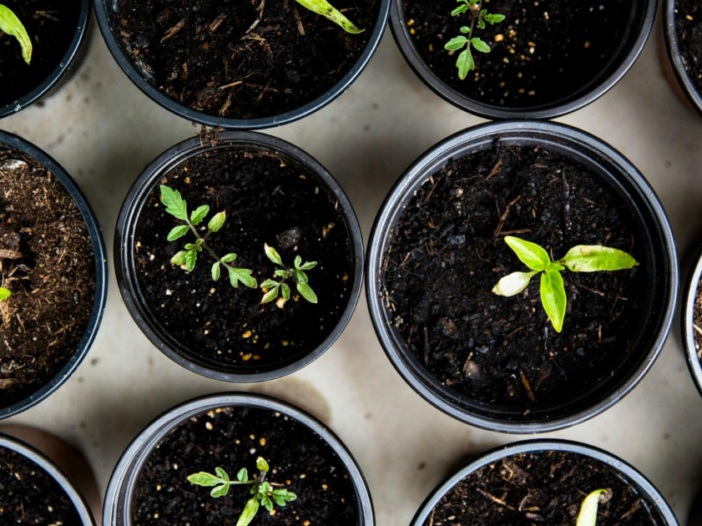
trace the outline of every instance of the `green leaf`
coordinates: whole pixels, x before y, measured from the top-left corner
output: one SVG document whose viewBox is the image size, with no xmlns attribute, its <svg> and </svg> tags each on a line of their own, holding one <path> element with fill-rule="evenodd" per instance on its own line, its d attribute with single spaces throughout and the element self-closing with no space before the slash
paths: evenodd
<svg viewBox="0 0 702 526">
<path fill-rule="evenodd" d="M 286 489 L 273 489 L 272 496 L 278 505 L 284 507 L 287 502 L 291 502 L 297 499 L 297 495 L 291 492 Z"/>
<path fill-rule="evenodd" d="M 189 229 L 188 225 L 181 225 L 173 228 L 169 233 L 167 237 L 168 242 L 173 241 L 183 236 L 187 233 Z"/>
<path fill-rule="evenodd" d="M 356 34 L 364 32 L 364 30 L 357 27 L 339 11 L 333 7 L 330 3 L 325 0 L 297 0 L 298 3 L 307 9 L 330 20 L 341 27 L 349 33 Z"/>
<path fill-rule="evenodd" d="M 280 266 L 284 266 L 281 258 L 278 252 L 274 248 L 269 246 L 265 243 L 264 248 L 267 257 L 274 263 Z"/>
<path fill-rule="evenodd" d="M 193 225 L 197 225 L 201 223 L 209 212 L 210 208 L 206 205 L 202 205 L 192 212 L 191 217 L 191 222 Z"/>
<path fill-rule="evenodd" d="M 186 268 L 189 272 L 193 272 L 192 271 L 195 267 L 197 259 L 197 250 L 188 250 L 185 257 L 185 262 Z"/>
<path fill-rule="evenodd" d="M 479 17 L 478 22 L 479 29 L 485 29 L 486 25 L 484 19 Z"/>
<path fill-rule="evenodd" d="M 597 521 L 597 515 L 599 503 L 601 495 L 607 493 L 607 489 L 599 489 L 592 492 L 586 496 L 581 505 L 580 511 L 577 520 L 576 526 L 595 526 Z"/>
<path fill-rule="evenodd" d="M 287 284 L 283 283 L 280 288 L 281 290 L 282 296 L 286 301 L 290 299 L 291 292 L 289 287 Z"/>
<path fill-rule="evenodd" d="M 279 283 L 271 279 L 267 279 L 259 286 L 263 289 L 271 289 L 279 286 Z"/>
<path fill-rule="evenodd" d="M 276 276 L 286 278 L 286 279 L 292 276 L 290 272 L 285 270 L 278 269 L 274 272 Z"/>
<path fill-rule="evenodd" d="M 532 277 L 540 271 L 534 271 L 532 272 L 515 272 L 500 279 L 492 291 L 496 295 L 507 297 L 512 297 L 524 291 L 527 287 Z"/>
<path fill-rule="evenodd" d="M 567 302 L 567 298 L 562 276 L 559 271 L 551 270 L 547 270 L 541 274 L 541 299 L 543 307 L 551 322 L 555 330 L 559 333 L 562 331 L 566 309 Z"/>
<path fill-rule="evenodd" d="M 216 467 L 215 470 L 216 474 L 220 477 L 220 479 L 226 482 L 227 482 L 231 481 L 228 475 L 225 470 L 220 467 Z"/>
<path fill-rule="evenodd" d="M 315 261 L 313 262 L 307 262 L 303 264 L 303 265 L 298 268 L 301 270 L 310 270 L 316 267 L 318 263 Z"/>
<path fill-rule="evenodd" d="M 33 46 L 30 38 L 23 24 L 11 9 L 5 6 L 0 4 L 0 31 L 12 37 L 15 37 L 21 46 L 23 60 L 29 65 L 31 61 L 33 50 Z"/>
<path fill-rule="evenodd" d="M 294 263 L 295 268 L 299 269 L 301 264 L 302 264 L 302 260 L 301 256 L 297 255 L 295 258 Z"/>
<path fill-rule="evenodd" d="M 279 290 L 278 286 L 276 286 L 272 288 L 266 293 L 265 293 L 261 301 L 261 305 L 262 304 L 268 303 L 274 300 L 278 297 Z"/>
<path fill-rule="evenodd" d="M 309 302 L 315 304 L 317 303 L 318 299 L 316 295 L 309 285 L 305 283 L 298 283 L 297 288 L 298 292 Z"/>
<path fill-rule="evenodd" d="M 212 278 L 214 281 L 218 281 L 220 277 L 221 273 L 220 263 L 216 261 L 213 265 L 211 270 Z"/>
<path fill-rule="evenodd" d="M 267 511 L 271 511 L 272 510 L 274 506 L 272 501 L 269 496 L 265 495 L 261 497 L 261 503 Z"/>
<path fill-rule="evenodd" d="M 248 482 L 248 472 L 246 468 L 242 468 L 238 473 L 237 476 L 237 480 L 240 482 L 244 482 L 242 483 Z"/>
<path fill-rule="evenodd" d="M 236 525 L 237 526 L 248 526 L 252 521 L 256 515 L 258 511 L 260 506 L 258 496 L 253 496 L 247 503 Z"/>
<path fill-rule="evenodd" d="M 453 51 L 461 49 L 465 46 L 469 39 L 464 36 L 458 36 L 453 38 L 445 44 L 445 49 L 448 50 Z"/>
<path fill-rule="evenodd" d="M 171 259 L 170 261 L 172 265 L 175 265 L 180 266 L 186 263 L 186 258 L 187 252 L 185 251 L 180 251 L 174 255 Z"/>
<path fill-rule="evenodd" d="M 557 263 L 563 263 L 570 271 L 577 272 L 618 271 L 632 268 L 639 265 L 639 264 L 632 256 L 625 252 L 617 249 L 600 246 L 590 246 L 580 245 L 571 248 L 565 256 Z"/>
<path fill-rule="evenodd" d="M 469 46 L 459 55 L 456 65 L 459 71 L 459 77 L 462 81 L 465 79 L 470 71 L 475 69 L 475 65 L 473 57 Z"/>
<path fill-rule="evenodd" d="M 230 486 L 231 485 L 225 484 L 222 485 L 213 489 L 210 493 L 211 497 L 216 498 L 218 498 L 224 496 L 228 493 Z"/>
<path fill-rule="evenodd" d="M 467 4 L 465 4 L 456 8 L 452 11 L 451 16 L 455 16 L 454 17 L 466 12 L 469 8 Z"/>
<path fill-rule="evenodd" d="M 227 263 L 235 261 L 237 259 L 237 255 L 233 253 L 229 253 L 222 257 L 221 260 L 222 262 Z"/>
<path fill-rule="evenodd" d="M 504 15 L 500 14 L 488 14 L 484 16 L 485 21 L 493 25 L 500 22 L 504 21 L 506 17 Z"/>
<path fill-rule="evenodd" d="M 0 301 L 3 301 L 7 299 L 12 295 L 10 290 L 6 289 L 7 288 L 0 287 Z"/>
<path fill-rule="evenodd" d="M 226 217 L 226 212 L 222 212 L 218 213 L 213 216 L 208 223 L 208 231 L 213 233 L 219 231 L 225 223 Z"/>
<path fill-rule="evenodd" d="M 508 245 L 516 254 L 521 261 L 528 267 L 533 270 L 539 271 L 544 270 L 549 267 L 551 260 L 546 250 L 536 244 L 511 236 L 506 236 L 505 241 Z"/>
<path fill-rule="evenodd" d="M 247 269 L 240 269 L 231 267 L 227 265 L 230 281 L 233 287 L 237 288 L 239 282 L 243 283 L 246 287 L 253 288 L 257 288 L 257 283 L 256 279 L 252 277 L 252 271 Z"/>
<path fill-rule="evenodd" d="M 221 480 L 214 475 L 204 472 L 200 472 L 191 475 L 186 478 L 191 483 L 200 486 L 208 487 L 215 486 L 221 484 Z"/>
<path fill-rule="evenodd" d="M 180 193 L 165 185 L 160 186 L 162 204 L 163 203 L 166 207 L 166 212 L 183 221 L 188 221 L 187 206 Z"/>
<path fill-rule="evenodd" d="M 296 280 L 301 283 L 307 283 L 308 281 L 308 277 L 304 272 L 297 269 L 293 269 L 293 274 Z"/>
<path fill-rule="evenodd" d="M 272 493 L 272 486 L 267 482 L 262 482 L 258 487 L 258 492 L 262 495 L 266 495 L 266 496 Z"/>
<path fill-rule="evenodd" d="M 464 34 L 466 34 L 470 33 L 470 27 L 466 26 L 464 26 L 460 28 L 460 32 Z"/>
<path fill-rule="evenodd" d="M 490 53 L 491 49 L 488 44 L 484 42 L 484 41 L 477 37 L 471 38 L 471 42 L 474 48 L 478 51 L 484 53 Z"/>
<path fill-rule="evenodd" d="M 264 473 L 266 473 L 270 470 L 269 465 L 265 459 L 261 457 L 259 457 L 256 464 L 258 470 Z"/>
</svg>

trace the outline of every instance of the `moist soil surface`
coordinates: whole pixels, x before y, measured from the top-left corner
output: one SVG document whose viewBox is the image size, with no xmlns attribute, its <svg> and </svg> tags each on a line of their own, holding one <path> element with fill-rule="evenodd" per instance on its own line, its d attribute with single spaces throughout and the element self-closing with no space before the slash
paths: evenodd
<svg viewBox="0 0 702 526">
<path fill-rule="evenodd" d="M 244 119 L 276 115 L 302 106 L 314 100 L 336 84 L 352 67 L 367 44 L 378 10 L 379 0 L 336 0 L 333 5 L 366 32 L 356 35 L 349 34 L 330 21 L 304 8 L 294 0 L 118 0 L 113 22 L 123 48 L 143 75 L 160 90 L 172 99 L 190 108 L 210 115 Z"/>
<path fill-rule="evenodd" d="M 493 0 L 483 5 L 492 13 L 505 14 L 505 21 L 474 33 L 492 47 L 490 55 L 473 51 L 477 68 L 462 82 L 458 77 L 456 62 L 460 51 L 450 52 L 444 49 L 445 44 L 454 37 L 461 35 L 459 28 L 470 25 L 470 15 L 450 16 L 455 3 L 432 0 L 404 0 L 404 13 L 417 53 L 440 80 L 464 96 L 489 105 L 524 108 L 553 104 L 584 89 L 601 74 L 616 53 L 626 32 L 631 13 L 636 9 L 634 0 L 585 0 L 574 2 L 567 0 L 550 0 L 539 2 L 531 0 Z"/>
<path fill-rule="evenodd" d="M 696 1 L 688 0 L 677 0 L 675 3 L 676 11 L 675 20 L 681 56 L 688 76 L 696 87 L 698 91 L 702 93 L 702 4 Z"/>
<path fill-rule="evenodd" d="M 317 261 L 319 265 L 307 272 L 309 284 L 318 296 L 318 304 L 311 304 L 297 294 L 294 284 L 289 282 L 293 295 L 282 309 L 275 302 L 261 304 L 263 294 L 260 288 L 232 287 L 224 270 L 218 282 L 213 281 L 210 270 L 215 259 L 203 250 L 192 273 L 170 264 L 170 259 L 195 239 L 192 233 L 170 243 L 166 236 L 172 228 L 183 223 L 167 213 L 160 201 L 160 191 L 157 185 L 142 209 L 136 229 L 136 266 L 139 285 L 150 310 L 161 325 L 188 350 L 191 358 L 219 369 L 252 372 L 273 369 L 309 353 L 331 333 L 347 306 L 354 277 L 353 257 L 348 233 L 335 196 L 312 173 L 269 152 L 229 147 L 202 153 L 176 166 L 159 182 L 180 191 L 190 211 L 201 205 L 210 205 L 210 213 L 199 227 L 204 236 L 207 223 L 214 214 L 224 211 L 227 218 L 223 228 L 209 237 L 207 243 L 220 258 L 229 253 L 238 254 L 234 267 L 253 270 L 259 285 L 265 280 L 275 278 L 276 266 L 265 256 L 264 243 L 277 249 L 286 265 L 291 265 L 298 254 L 305 261 Z"/>
<path fill-rule="evenodd" d="M 36 463 L 12 450 L 0 447 L 0 524 L 9 525 L 49 525 L 80 526 L 82 522 L 74 506 L 68 496 L 56 481 Z"/>
<path fill-rule="evenodd" d="M 0 285 L 10 290 L 13 295 L 0 304 L 0 407 L 5 407 L 34 393 L 58 373 L 75 351 L 86 330 L 93 307 L 96 275 L 92 245 L 83 217 L 72 199 L 58 179 L 35 160 L 19 152 L 5 149 L 0 152 Z"/>
<path fill-rule="evenodd" d="M 261 508 L 255 518 L 255 524 L 277 526 L 325 525 L 354 526 L 358 525 L 357 501 L 353 485 L 343 464 L 331 447 L 316 433 L 289 417 L 273 411 L 243 407 L 223 407 L 196 416 L 173 429 L 150 454 L 138 478 L 133 509 L 136 523 L 143 526 L 182 524 L 202 526 L 235 524 L 250 496 L 248 486 L 232 486 L 227 496 L 215 499 L 209 496 L 211 488 L 195 486 L 186 481 L 189 475 L 202 471 L 214 473 L 216 467 L 222 467 L 233 480 L 240 469 L 247 468 L 251 481 L 257 473 L 256 460 L 262 456 L 270 465 L 267 481 L 280 485 L 297 495 L 297 499 L 283 507 L 276 506 L 274 515 Z"/>
<path fill-rule="evenodd" d="M 3 0 L 3 4 L 12 10 L 24 25 L 32 41 L 33 49 L 31 64 L 27 65 L 22 57 L 21 46 L 16 39 L 0 32 L 0 102 L 0 106 L 13 102 L 40 85 L 54 69 L 58 67 L 76 32 L 81 7 L 79 0 Z"/>
<path fill-rule="evenodd" d="M 597 521 L 598 526 L 622 525 L 651 526 L 665 523 L 659 515 L 652 502 L 627 480 L 625 476 L 606 464 L 588 457 L 570 453 L 551 451 L 513 455 L 482 468 L 469 475 L 448 492 L 434 509 L 424 526 L 445 526 L 459 524 L 465 526 L 532 525 L 536 524 L 555 525 L 574 525 L 582 502 L 589 493 L 598 489 L 609 489 L 608 493 L 601 498 Z"/>
<path fill-rule="evenodd" d="M 518 412 L 570 400 L 616 374 L 628 358 L 632 358 L 633 344 L 643 327 L 641 311 L 646 292 L 645 260 L 628 219 L 632 216 L 617 197 L 589 169 L 564 156 L 534 147 L 498 146 L 450 162 L 419 189 L 392 230 L 390 244 L 384 257 L 383 278 L 391 320 L 404 338 L 411 353 L 441 382 L 468 398 Z M 509 234 L 542 245 L 556 261 L 575 245 L 602 245 L 629 251 L 642 265 L 628 271 L 585 273 L 563 272 L 568 302 L 563 332 L 556 334 L 540 303 L 539 279 L 533 279 L 525 292 L 510 298 L 493 295 L 492 290 L 499 279 L 513 272 L 528 270 L 503 240 Z"/>
</svg>

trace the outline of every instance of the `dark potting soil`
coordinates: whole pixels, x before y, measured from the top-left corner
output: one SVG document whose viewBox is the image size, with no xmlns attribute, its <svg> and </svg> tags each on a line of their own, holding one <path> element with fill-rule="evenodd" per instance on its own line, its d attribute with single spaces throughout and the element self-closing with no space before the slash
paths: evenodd
<svg viewBox="0 0 702 526">
<path fill-rule="evenodd" d="M 80 526 L 82 522 L 74 506 L 68 496 L 55 479 L 34 462 L 12 450 L 0 447 L 0 524 L 9 525 L 47 525 Z"/>
<path fill-rule="evenodd" d="M 92 311 L 96 279 L 93 249 L 85 222 L 73 200 L 59 181 L 37 161 L 17 151 L 0 148 L 0 285 L 10 290 L 13 296 L 0 303 L 0 386 L 0 407 L 5 407 L 34 393 L 54 377 L 70 358 L 83 336 Z"/>
<path fill-rule="evenodd" d="M 496 146 L 450 162 L 439 172 L 434 174 L 417 192 L 394 228 L 384 260 L 383 279 L 393 323 L 404 337 L 411 352 L 444 384 L 472 399 L 519 411 L 569 400 L 616 374 L 631 355 L 643 322 L 641 312 L 646 293 L 646 261 L 624 205 L 588 168 L 562 155 L 534 147 Z M 507 274 L 527 269 L 503 240 L 509 234 L 541 245 L 557 260 L 575 245 L 603 245 L 629 251 L 642 266 L 627 271 L 586 273 L 562 272 L 569 301 L 562 334 L 554 331 L 540 303 L 539 279 L 533 279 L 525 292 L 509 299 L 491 293 L 496 283 Z"/>
<path fill-rule="evenodd" d="M 688 75 L 690 79 L 696 87 L 698 91 L 702 92 L 702 4 L 696 1 L 688 0 L 677 0 L 675 3 L 675 12 L 676 28 L 682 60 Z"/>
<path fill-rule="evenodd" d="M 141 73 L 160 90 L 174 100 L 190 108 L 210 115 L 245 119 L 274 115 L 303 106 L 320 96 L 338 82 L 351 68 L 367 44 L 378 10 L 379 0 L 336 0 L 333 5 L 366 32 L 352 36 L 330 21 L 304 8 L 293 0 L 118 0 L 114 23 L 123 47 Z"/>
<path fill-rule="evenodd" d="M 696 294 L 693 315 L 693 330 L 695 342 L 695 347 L 697 351 L 698 358 L 702 361 L 702 288 L 698 287 Z"/>
<path fill-rule="evenodd" d="M 226 211 L 227 218 L 223 228 L 209 237 L 207 243 L 219 257 L 232 252 L 239 256 L 234 263 L 237 268 L 252 269 L 259 284 L 274 276 L 275 265 L 264 254 L 264 243 L 276 248 L 285 264 L 291 265 L 298 254 L 306 261 L 318 261 L 318 266 L 307 272 L 310 285 L 318 297 L 318 304 L 312 304 L 300 297 L 291 283 L 293 297 L 280 309 L 275 302 L 260 304 L 263 294 L 260 288 L 232 287 L 225 271 L 218 282 L 212 281 L 211 270 L 214 259 L 203 251 L 192 274 L 170 264 L 170 259 L 188 243 L 194 241 L 192 233 L 174 242 L 167 242 L 167 235 L 172 228 L 182 223 L 165 212 L 157 185 L 141 211 L 136 231 L 136 264 L 139 284 L 149 308 L 161 325 L 200 361 L 205 360 L 221 369 L 242 368 L 252 372 L 272 368 L 275 364 L 290 363 L 308 353 L 331 333 L 347 306 L 354 277 L 353 257 L 348 232 L 334 195 L 310 172 L 269 152 L 227 147 L 200 154 L 178 165 L 160 182 L 180 191 L 191 211 L 203 204 L 210 205 L 210 213 L 200 228 L 206 229 L 207 222 L 215 213 Z"/>
<path fill-rule="evenodd" d="M 490 54 L 475 52 L 476 69 L 463 81 L 458 78 L 456 63 L 459 52 L 449 52 L 443 48 L 450 39 L 461 34 L 459 28 L 471 24 L 468 15 L 452 17 L 451 12 L 456 6 L 456 2 L 429 0 L 404 0 L 405 19 L 413 38 L 416 51 L 437 76 L 451 88 L 468 97 L 486 104 L 519 108 L 553 104 L 587 87 L 608 65 L 622 44 L 631 15 L 636 9 L 634 0 L 583 0 L 576 2 L 565 0 L 492 0 L 483 5 L 492 13 L 504 14 L 507 18 L 503 22 L 476 32 L 492 49 Z"/>
<path fill-rule="evenodd" d="M 191 418 L 171 431 L 150 454 L 139 475 L 135 492 L 134 517 L 138 525 L 145 526 L 184 524 L 202 526 L 235 524 L 250 496 L 249 487 L 233 486 L 225 497 L 215 499 L 209 496 L 211 488 L 195 486 L 186 481 L 189 475 L 201 471 L 213 473 L 216 467 L 222 467 L 233 479 L 240 469 L 247 468 L 251 480 L 257 472 L 256 459 L 263 456 L 270 465 L 268 482 L 280 484 L 298 496 L 285 507 L 275 507 L 275 513 L 271 514 L 261 507 L 254 521 L 257 525 L 286 526 L 319 525 L 354 526 L 358 525 L 357 501 L 353 485 L 342 462 L 330 446 L 316 433 L 289 417 L 273 411 L 243 407 L 222 407 Z"/>
<path fill-rule="evenodd" d="M 13 102 L 40 85 L 54 69 L 58 67 L 75 34 L 79 18 L 81 3 L 76 0 L 3 0 L 3 4 L 12 10 L 25 26 L 33 45 L 31 64 L 27 66 L 22 57 L 21 47 L 16 38 L 0 33 L 0 106 Z"/>
<path fill-rule="evenodd" d="M 665 523 L 652 503 L 621 473 L 606 464 L 588 457 L 570 453 L 551 451 L 513 455 L 482 468 L 469 475 L 448 492 L 434 509 L 430 519 L 425 522 L 425 526 L 447 526 L 459 523 L 463 526 L 532 525 L 536 524 L 555 525 L 575 524 L 582 501 L 590 493 L 598 489 L 609 489 L 609 501 L 599 504 L 597 526 L 627 525 L 632 526 L 652 526 Z"/>
</svg>

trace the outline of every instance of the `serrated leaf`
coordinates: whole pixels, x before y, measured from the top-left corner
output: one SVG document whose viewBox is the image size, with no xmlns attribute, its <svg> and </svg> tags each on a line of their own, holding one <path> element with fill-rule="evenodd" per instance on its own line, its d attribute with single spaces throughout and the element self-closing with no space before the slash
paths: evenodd
<svg viewBox="0 0 702 526">
<path fill-rule="evenodd" d="M 242 468 L 237 474 L 237 480 L 240 482 L 248 482 L 248 472 L 246 468 Z"/>
<path fill-rule="evenodd" d="M 549 254 L 543 248 L 536 244 L 516 237 L 506 236 L 505 241 L 509 247 L 513 250 L 519 259 L 528 267 L 533 270 L 539 271 L 547 269 L 551 261 Z"/>
<path fill-rule="evenodd" d="M 11 9 L 4 5 L 0 5 L 0 31 L 16 39 L 19 43 L 21 47 L 23 60 L 29 65 L 31 61 L 33 50 L 33 45 L 24 25 Z"/>
<path fill-rule="evenodd" d="M 187 252 L 185 251 L 180 251 L 177 253 L 171 258 L 170 262 L 173 266 L 174 265 L 180 266 L 186 263 L 186 256 Z"/>
<path fill-rule="evenodd" d="M 307 9 L 330 20 L 341 27 L 347 32 L 353 34 L 358 34 L 364 32 L 364 30 L 357 27 L 345 16 L 328 2 L 325 0 L 297 0 L 298 3 Z"/>
<path fill-rule="evenodd" d="M 504 15 L 500 14 L 488 14 L 484 16 L 485 21 L 486 21 L 492 25 L 504 21 L 506 17 Z"/>
<path fill-rule="evenodd" d="M 459 79 L 464 80 L 470 71 L 475 69 L 475 65 L 473 57 L 469 47 L 466 48 L 459 56 L 456 63 L 459 73 Z"/>
<path fill-rule="evenodd" d="M 261 497 L 261 503 L 263 506 L 267 511 L 271 511 L 272 510 L 274 506 L 272 501 L 269 496 L 265 495 Z"/>
<path fill-rule="evenodd" d="M 313 261 L 315 262 L 307 262 L 300 266 L 300 270 L 310 270 L 316 267 L 318 263 L 319 262 Z"/>
<path fill-rule="evenodd" d="M 305 283 L 298 283 L 297 288 L 298 292 L 309 302 L 315 304 L 317 303 L 318 299 L 316 295 L 309 285 Z"/>
<path fill-rule="evenodd" d="M 202 205 L 195 210 L 191 214 L 191 223 L 196 226 L 201 223 L 209 212 L 210 208 L 208 205 Z"/>
<path fill-rule="evenodd" d="M 220 486 L 213 489 L 210 494 L 213 498 L 218 498 L 224 496 L 228 493 L 230 487 L 228 484 L 224 484 Z"/>
<path fill-rule="evenodd" d="M 266 473 L 270 470 L 269 465 L 265 459 L 261 457 L 258 457 L 256 465 L 260 472 Z"/>
<path fill-rule="evenodd" d="M 220 479 L 214 475 L 204 472 L 200 472 L 191 475 L 186 478 L 191 483 L 200 486 L 208 487 L 215 486 L 221 483 Z"/>
<path fill-rule="evenodd" d="M 229 274 L 230 282 L 235 288 L 238 287 L 239 282 L 243 283 L 246 287 L 253 288 L 257 288 L 257 283 L 256 279 L 252 277 L 252 271 L 247 269 L 240 269 L 231 267 L 227 265 L 227 269 Z"/>
<path fill-rule="evenodd" d="M 208 232 L 216 232 L 220 230 L 224 224 L 226 219 L 226 212 L 223 211 L 216 214 L 212 217 L 208 223 Z"/>
<path fill-rule="evenodd" d="M 279 293 L 279 289 L 277 286 L 272 288 L 266 293 L 265 293 L 261 301 L 261 304 L 269 303 L 277 298 Z"/>
<path fill-rule="evenodd" d="M 260 506 L 259 501 L 257 496 L 253 496 L 247 503 L 240 517 L 237 522 L 236 526 L 248 526 L 252 521 L 255 517 L 258 511 Z"/>
<path fill-rule="evenodd" d="M 212 278 L 214 281 L 218 281 L 220 277 L 221 273 L 220 263 L 216 261 L 213 265 L 211 270 Z"/>
<path fill-rule="evenodd" d="M 280 285 L 275 281 L 271 279 L 268 279 L 259 285 L 263 289 L 271 289 Z"/>
<path fill-rule="evenodd" d="M 631 256 L 625 252 L 617 249 L 601 246 L 593 246 L 579 245 L 570 249 L 564 258 L 558 261 L 574 272 L 616 271 L 630 269 L 640 264 Z"/>
<path fill-rule="evenodd" d="M 185 262 L 186 268 L 190 273 L 194 269 L 196 264 L 197 258 L 197 250 L 188 250 L 185 257 Z"/>
<path fill-rule="evenodd" d="M 600 499 L 603 494 L 607 493 L 607 489 L 599 489 L 588 494 L 582 503 L 578 516 L 576 526 L 596 526 L 598 509 Z"/>
<path fill-rule="evenodd" d="M 183 236 L 187 233 L 189 229 L 188 225 L 181 225 L 173 228 L 168 234 L 167 239 L 170 242 L 176 240 Z"/>
<path fill-rule="evenodd" d="M 469 40 L 464 36 L 458 36 L 453 38 L 445 44 L 445 50 L 455 51 L 463 48 Z"/>
<path fill-rule="evenodd" d="M 161 201 L 166 207 L 166 212 L 183 221 L 188 221 L 187 206 L 180 193 L 165 185 L 160 185 L 161 197 Z"/>
<path fill-rule="evenodd" d="M 215 467 L 215 471 L 217 475 L 221 479 L 226 482 L 227 482 L 231 481 L 228 475 L 225 470 L 220 467 Z"/>
<path fill-rule="evenodd" d="M 7 288 L 0 287 L 0 301 L 3 301 L 7 299 L 12 295 L 10 290 L 6 289 Z"/>
<path fill-rule="evenodd" d="M 527 287 L 532 277 L 540 271 L 534 271 L 532 272 L 515 272 L 500 279 L 492 291 L 494 294 L 506 297 L 514 296 L 524 291 Z"/>
<path fill-rule="evenodd" d="M 282 499 L 285 502 L 291 502 L 297 499 L 297 494 L 293 493 L 286 489 L 280 488 L 282 489 L 274 489 L 272 493 L 273 497 Z"/>
<path fill-rule="evenodd" d="M 484 41 L 477 37 L 475 37 L 471 39 L 471 43 L 476 50 L 483 53 L 490 53 L 491 49 L 488 44 L 484 42 Z"/>
<path fill-rule="evenodd" d="M 559 333 L 562 331 L 567 303 L 567 298 L 563 280 L 560 272 L 549 269 L 541 274 L 541 287 L 540 291 L 542 304 L 555 330 Z"/>
<path fill-rule="evenodd" d="M 283 283 L 280 287 L 282 296 L 286 301 L 290 299 L 291 293 L 289 286 L 287 284 Z"/>
<path fill-rule="evenodd" d="M 229 253 L 222 257 L 221 260 L 222 262 L 227 263 L 235 261 L 237 259 L 237 255 L 233 253 Z"/>
<path fill-rule="evenodd" d="M 269 246 L 265 243 L 264 248 L 266 256 L 274 263 L 280 266 L 284 266 L 281 258 L 278 252 L 274 248 Z"/>
</svg>

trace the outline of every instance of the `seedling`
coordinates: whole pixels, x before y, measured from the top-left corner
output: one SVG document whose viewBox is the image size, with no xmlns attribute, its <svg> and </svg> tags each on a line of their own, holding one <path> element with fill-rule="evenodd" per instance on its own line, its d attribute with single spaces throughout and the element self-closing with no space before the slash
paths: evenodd
<svg viewBox="0 0 702 526">
<path fill-rule="evenodd" d="M 282 268 L 275 270 L 275 274 L 280 280 L 268 279 L 261 284 L 264 294 L 261 303 L 267 303 L 273 301 L 281 294 L 281 299 L 278 300 L 277 304 L 281 309 L 289 299 L 291 294 L 290 287 L 285 281 L 290 279 L 296 283 L 296 287 L 301 296 L 311 303 L 316 304 L 318 300 L 317 296 L 308 283 L 308 277 L 305 271 L 313 269 L 317 264 L 317 262 L 303 262 L 301 256 L 296 256 L 294 263 L 294 267 L 289 267 L 282 262 L 282 258 L 276 250 L 266 244 L 264 247 L 267 257 L 275 264 Z"/>
<path fill-rule="evenodd" d="M 253 495 L 248 501 L 238 521 L 236 526 L 246 526 L 252 522 L 262 505 L 269 512 L 273 510 L 275 504 L 281 507 L 285 507 L 287 503 L 296 500 L 296 494 L 284 489 L 281 484 L 269 483 L 266 479 L 270 468 L 266 460 L 259 457 L 256 464 L 259 474 L 253 480 L 249 480 L 247 468 L 243 468 L 238 472 L 236 481 L 232 481 L 226 472 L 220 467 L 215 468 L 216 475 L 205 472 L 201 472 L 190 475 L 187 479 L 192 484 L 205 487 L 213 487 L 210 494 L 214 499 L 227 495 L 231 486 L 236 485 L 251 485 L 250 494 Z"/>
<path fill-rule="evenodd" d="M 596 526 L 598 508 L 600 501 L 607 498 L 611 492 L 606 489 L 599 489 L 592 492 L 586 496 L 581 505 L 580 511 L 577 520 L 576 526 Z"/>
<path fill-rule="evenodd" d="M 486 24 L 494 25 L 503 21 L 506 17 L 501 14 L 494 14 L 488 13 L 487 9 L 482 8 L 483 0 L 457 0 L 461 5 L 453 10 L 451 14 L 453 17 L 468 13 L 471 21 L 470 26 L 464 26 L 460 28 L 461 35 L 453 38 L 445 45 L 445 49 L 451 51 L 456 51 L 463 50 L 459 55 L 456 64 L 458 71 L 459 79 L 464 80 L 470 71 L 475 70 L 475 61 L 471 49 L 472 48 L 481 53 L 488 53 L 492 50 L 489 45 L 478 37 L 474 36 L 476 23 L 479 29 L 485 29 Z"/>
<path fill-rule="evenodd" d="M 295 0 L 301 5 L 307 9 L 317 14 L 327 18 L 341 27 L 350 34 L 358 34 L 364 32 L 364 30 L 357 27 L 350 21 L 339 11 L 333 7 L 330 3 L 325 0 Z"/>
<path fill-rule="evenodd" d="M 11 291 L 5 288 L 1 287 L 0 288 L 0 302 L 1 302 L 11 297 Z"/>
<path fill-rule="evenodd" d="M 591 246 L 581 245 L 571 248 L 562 259 L 553 262 L 545 249 L 538 245 L 515 237 L 507 236 L 505 241 L 523 263 L 533 271 L 529 272 L 516 272 L 501 278 L 492 291 L 497 295 L 509 297 L 519 294 L 527 288 L 532 277 L 541 273 L 541 285 L 540 292 L 542 305 L 555 330 L 560 333 L 563 326 L 567 302 L 567 297 L 561 272 L 567 268 L 573 272 L 587 272 L 628 270 L 639 264 L 632 256 L 620 250 L 601 246 Z"/>
<path fill-rule="evenodd" d="M 22 49 L 22 56 L 25 62 L 29 65 L 31 62 L 33 47 L 31 40 L 24 26 L 14 12 L 4 5 L 0 4 L 0 31 L 8 35 L 17 39 Z"/>
<path fill-rule="evenodd" d="M 226 220 L 226 213 L 222 211 L 212 216 L 207 225 L 207 233 L 202 237 L 195 227 L 201 224 L 209 212 L 209 206 L 205 205 L 200 206 L 189 215 L 186 202 L 178 191 L 172 189 L 164 185 L 160 185 L 161 201 L 166 207 L 166 212 L 186 223 L 175 227 L 168 234 L 167 241 L 174 241 L 186 235 L 189 231 L 193 233 L 196 239 L 194 243 L 187 243 L 184 250 L 178 252 L 171 259 L 171 264 L 179 266 L 188 272 L 192 272 L 196 265 L 199 252 L 206 251 L 216 260 L 212 267 L 211 273 L 213 281 L 219 281 L 222 266 L 228 271 L 229 278 L 232 286 L 236 288 L 240 282 L 250 288 L 257 288 L 257 281 L 252 276 L 252 270 L 236 268 L 228 264 L 236 261 L 237 255 L 231 252 L 220 258 L 207 244 L 207 239 L 222 228 Z"/>
</svg>

